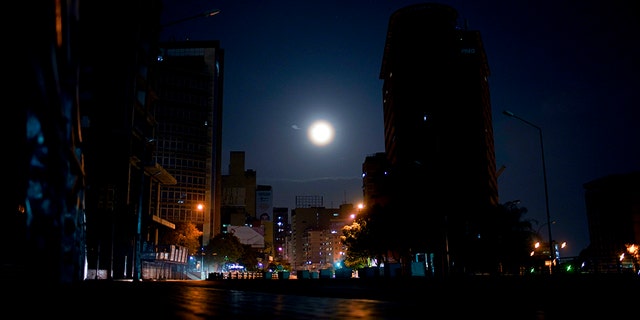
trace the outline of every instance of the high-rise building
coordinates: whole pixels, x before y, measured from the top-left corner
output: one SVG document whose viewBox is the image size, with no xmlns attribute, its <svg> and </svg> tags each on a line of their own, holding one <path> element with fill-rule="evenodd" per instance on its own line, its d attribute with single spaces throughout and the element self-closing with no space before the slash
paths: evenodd
<svg viewBox="0 0 640 320">
<path fill-rule="evenodd" d="M 143 275 L 143 255 L 152 253 L 157 242 L 156 233 L 171 227 L 171 223 L 158 218 L 152 197 L 162 185 L 175 183 L 175 179 L 160 166 L 152 155 L 155 147 L 157 122 L 156 115 L 157 97 L 149 85 L 150 78 L 149 67 L 154 60 L 160 23 L 161 1 L 133 1 L 126 6 L 105 6 L 85 1 L 80 9 L 79 44 L 76 57 L 81 65 L 79 91 L 86 180 L 87 246 L 87 269 L 93 273 L 92 278 L 132 278 L 139 280 Z M 118 24 L 111 21 L 113 15 L 119 15 Z M 118 43 L 114 46 L 104 46 L 104 43 Z"/>
<path fill-rule="evenodd" d="M 203 231 L 202 245 L 207 245 L 210 239 L 220 232 L 221 176 L 221 160 L 223 53 L 218 41 L 186 41 L 161 43 L 157 62 L 153 67 L 153 86 L 158 95 L 155 117 L 158 123 L 157 127 L 154 156 L 156 161 L 176 179 L 177 183 L 163 188 L 160 194 L 157 209 L 161 218 L 177 223 L 182 222 L 192 222 Z"/>
<path fill-rule="evenodd" d="M 273 191 L 272 186 L 268 185 L 257 185 L 256 190 L 256 198 L 255 219 L 258 219 L 262 221 L 266 220 L 269 221 L 273 221 Z"/>
<path fill-rule="evenodd" d="M 498 203 L 498 198 L 491 110 L 488 77 L 490 73 L 480 33 L 458 25 L 458 12 L 453 8 L 444 4 L 426 3 L 411 5 L 397 10 L 390 17 L 380 76 L 383 81 L 383 103 L 385 150 L 389 166 L 389 178 L 392 184 L 391 197 L 401 231 L 406 234 L 412 250 L 426 253 L 433 258 L 429 262 L 438 275 L 453 272 L 470 272 L 475 259 L 472 255 L 474 241 L 481 235 L 477 227 Z"/>
<path fill-rule="evenodd" d="M 364 205 L 366 207 L 372 207 L 376 204 L 385 205 L 388 200 L 388 194 L 387 171 L 389 168 L 386 155 L 384 152 L 379 152 L 375 154 L 367 156 L 362 166 L 363 191 Z"/>
<path fill-rule="evenodd" d="M 289 209 L 285 207 L 274 207 L 273 210 L 274 234 L 274 240 L 273 242 L 275 259 L 280 260 L 287 259 L 287 238 L 290 234 L 291 229 L 289 215 Z"/>
<path fill-rule="evenodd" d="M 222 232 L 225 232 L 229 226 L 239 226 L 252 225 L 254 220 L 256 220 L 256 191 L 257 187 L 256 180 L 256 171 L 251 169 L 245 170 L 245 151 L 231 151 L 228 174 L 222 176 L 221 224 L 222 228 Z"/>
<path fill-rule="evenodd" d="M 294 270 L 317 270 L 330 267 L 344 258 L 341 254 L 345 249 L 340 242 L 341 230 L 344 225 L 352 222 L 351 216 L 357 212 L 353 205 L 346 203 L 337 208 L 313 207 L 299 207 L 291 211 L 291 246 L 288 251 L 289 259 L 291 265 Z"/>
</svg>

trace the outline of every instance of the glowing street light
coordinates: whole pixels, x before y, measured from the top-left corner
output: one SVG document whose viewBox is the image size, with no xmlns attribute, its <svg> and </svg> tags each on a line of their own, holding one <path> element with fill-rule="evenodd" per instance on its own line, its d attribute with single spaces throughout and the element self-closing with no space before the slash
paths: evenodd
<svg viewBox="0 0 640 320">
<path fill-rule="evenodd" d="M 544 184 L 545 200 L 546 210 L 546 214 L 548 233 L 549 249 L 551 261 L 551 267 L 555 259 L 555 252 L 553 244 L 551 225 L 552 225 L 549 208 L 549 202 L 547 180 L 546 167 L 545 163 L 544 150 L 542 130 L 540 127 L 520 117 L 509 111 L 505 110 L 502 113 L 507 116 L 517 119 L 533 127 L 538 130 L 541 150 L 542 167 L 543 173 Z M 552 266 L 550 270 L 553 270 Z"/>
</svg>

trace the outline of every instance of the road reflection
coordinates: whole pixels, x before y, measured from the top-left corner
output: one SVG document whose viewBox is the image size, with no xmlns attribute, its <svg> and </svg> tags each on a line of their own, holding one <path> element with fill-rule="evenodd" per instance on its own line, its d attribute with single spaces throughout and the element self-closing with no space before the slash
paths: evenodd
<svg viewBox="0 0 640 320">
<path fill-rule="evenodd" d="M 88 281 L 72 286 L 44 286 L 35 282 L 8 281 L 2 284 L 4 291 L 8 293 L 0 302 L 0 308 L 21 313 L 20 318 L 39 319 L 63 318 L 67 320 L 96 318 L 107 319 L 302 319 L 475 319 L 479 318 L 536 320 L 547 319 L 571 319 L 588 318 L 596 314 L 607 314 L 607 319 L 624 318 L 628 310 L 625 306 L 637 304 L 640 283 L 635 279 L 605 277 L 573 278 L 556 277 L 552 279 L 474 279 L 463 281 L 439 282 L 396 279 L 392 282 L 376 281 L 363 282 L 321 281 L 278 280 L 270 281 L 249 280 L 236 282 L 194 281 Z"/>
<path fill-rule="evenodd" d="M 183 286 L 180 291 L 175 293 L 175 303 L 181 307 L 174 311 L 174 316 L 183 319 L 211 319 L 220 317 L 245 316 L 252 316 L 273 319 L 408 319 L 412 310 L 405 304 L 401 305 L 395 302 L 360 299 L 350 299 L 326 297 L 316 297 L 219 289 L 215 288 Z"/>
</svg>

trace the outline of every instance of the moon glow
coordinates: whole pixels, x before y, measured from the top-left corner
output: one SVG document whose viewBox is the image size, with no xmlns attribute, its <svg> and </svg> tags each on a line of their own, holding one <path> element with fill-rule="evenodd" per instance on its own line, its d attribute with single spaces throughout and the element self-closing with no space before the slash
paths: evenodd
<svg viewBox="0 0 640 320">
<path fill-rule="evenodd" d="M 334 130 L 331 124 L 322 120 L 320 120 L 315 122 L 309 127 L 308 132 L 308 137 L 312 143 L 318 146 L 324 146 L 328 144 L 333 141 L 334 135 Z"/>
</svg>

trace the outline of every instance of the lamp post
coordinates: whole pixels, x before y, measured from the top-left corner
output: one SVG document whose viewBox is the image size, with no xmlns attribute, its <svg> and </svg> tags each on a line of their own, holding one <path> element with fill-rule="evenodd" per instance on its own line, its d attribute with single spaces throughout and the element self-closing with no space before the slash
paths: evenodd
<svg viewBox="0 0 640 320">
<path fill-rule="evenodd" d="M 507 116 L 520 120 L 526 124 L 531 126 L 538 130 L 541 150 L 542 168 L 543 172 L 544 186 L 545 197 L 546 215 L 547 222 L 546 223 L 548 231 L 549 248 L 551 263 L 550 273 L 553 273 L 553 268 L 555 257 L 552 235 L 552 227 L 551 229 L 552 222 L 550 217 L 547 178 L 545 161 L 542 129 L 538 126 L 520 117 L 509 111 L 505 110 L 502 113 Z"/>
<path fill-rule="evenodd" d="M 546 225 L 550 223 L 549 222 L 545 222 L 547 223 L 544 223 L 540 226 L 538 228 L 536 232 L 537 235 L 539 235 L 541 230 L 546 226 L 548 226 Z M 556 222 L 555 220 L 550 222 L 551 224 L 555 224 Z"/>
<path fill-rule="evenodd" d="M 204 242 L 204 238 L 203 241 L 201 245 L 201 263 L 200 267 L 201 275 L 201 279 L 205 279 L 204 261 L 205 251 L 204 246 L 205 246 Z M 197 206 L 197 208 L 198 212 L 204 214 L 204 205 L 200 203 Z"/>
<path fill-rule="evenodd" d="M 204 247 L 202 247 L 201 250 L 201 267 L 200 265 L 201 273 L 201 279 L 205 279 L 204 262 L 204 255 L 205 257 Z"/>
<path fill-rule="evenodd" d="M 136 155 L 141 159 L 138 164 L 140 177 L 139 180 L 138 200 L 136 212 L 137 213 L 136 228 L 136 232 L 134 236 L 133 269 L 132 271 L 133 281 L 138 281 L 142 280 L 142 260 L 141 260 L 143 249 L 142 241 L 143 215 L 149 215 L 149 204 L 144 201 L 149 199 L 147 194 L 145 192 L 148 180 L 146 179 L 145 166 L 149 161 L 156 139 L 152 137 L 144 137 L 139 155 Z"/>
<path fill-rule="evenodd" d="M 216 15 L 220 13 L 220 9 L 214 9 L 212 10 L 208 10 L 204 12 L 200 13 L 187 17 L 172 21 L 162 25 L 162 27 L 170 26 L 190 20 L 200 18 L 205 18 L 210 17 Z"/>
</svg>

